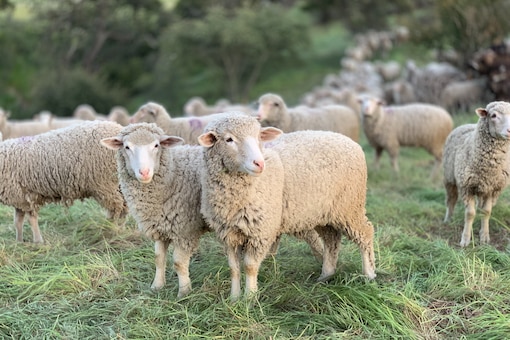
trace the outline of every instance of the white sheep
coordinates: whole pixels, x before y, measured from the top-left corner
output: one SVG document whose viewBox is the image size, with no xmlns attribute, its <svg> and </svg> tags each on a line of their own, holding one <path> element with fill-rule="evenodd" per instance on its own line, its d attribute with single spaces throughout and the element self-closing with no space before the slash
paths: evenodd
<svg viewBox="0 0 510 340">
<path fill-rule="evenodd" d="M 154 102 L 148 102 L 140 107 L 136 113 L 131 118 L 131 123 L 141 123 L 139 122 L 155 123 L 165 131 L 168 135 L 177 136 L 183 138 L 185 144 L 197 145 L 198 143 L 197 137 L 201 134 L 206 124 L 215 118 L 217 114 L 195 117 L 184 117 L 172 118 L 163 106 Z"/>
<path fill-rule="evenodd" d="M 360 129 L 358 116 L 354 110 L 346 106 L 340 105 L 329 105 L 318 108 L 312 108 L 301 106 L 294 108 L 288 108 L 280 95 L 268 93 L 259 98 L 258 102 L 259 106 L 257 116 L 263 126 L 270 126 L 278 128 L 287 133 L 302 130 L 316 130 L 331 131 L 341 133 L 349 137 L 356 142 L 359 140 L 359 133 Z"/>
<path fill-rule="evenodd" d="M 130 115 L 126 108 L 125 108 L 121 106 L 113 106 L 108 115 L 108 120 L 115 122 L 123 126 L 127 126 L 130 122 Z"/>
<path fill-rule="evenodd" d="M 467 112 L 481 103 L 488 97 L 488 85 L 486 79 L 470 79 L 472 80 L 455 81 L 448 84 L 441 93 L 440 102 L 444 108 L 451 112 Z"/>
<path fill-rule="evenodd" d="M 81 104 L 74 110 L 73 115 L 74 118 L 84 120 L 108 120 L 106 116 L 102 114 L 97 113 L 96 111 L 91 105 L 87 104 Z"/>
<path fill-rule="evenodd" d="M 155 241 L 155 258 L 156 272 L 151 288 L 160 290 L 165 284 L 165 273 L 167 250 L 171 242 L 174 246 L 173 259 L 174 268 L 178 276 L 179 298 L 188 294 L 191 290 L 191 281 L 189 275 L 189 265 L 191 257 L 198 247 L 200 237 L 209 230 L 200 213 L 201 199 L 200 173 L 203 168 L 202 147 L 187 145 L 178 145 L 183 139 L 167 135 L 156 124 L 136 123 L 126 127 L 116 135 L 101 140 L 102 145 L 117 151 L 117 163 L 120 185 L 131 214 L 137 222 L 138 226 L 147 236 Z M 307 240 L 315 252 L 322 253 L 321 244 L 312 244 L 319 238 L 311 233 L 296 236 Z"/>
<path fill-rule="evenodd" d="M 51 130 L 49 122 L 44 122 L 32 120 L 9 120 L 10 113 L 5 111 L 0 108 L 0 131 L 2 134 L 4 140 L 26 136 L 32 136 L 40 134 Z"/>
<path fill-rule="evenodd" d="M 453 130 L 446 141 L 444 149 L 443 165 L 444 171 L 444 184 L 446 192 L 446 213 L 444 223 L 450 222 L 459 195 L 465 206 L 464 227 L 461 239 L 460 246 L 464 247 L 470 244 L 472 227 L 476 212 L 475 207 L 475 197 L 482 212 L 480 235 L 480 243 L 489 243 L 489 222 L 491 211 L 503 189 L 509 184 L 510 155 L 508 151 L 510 146 L 510 103 L 499 101 L 489 103 L 485 108 L 478 108 L 476 112 L 480 118 L 477 124 L 468 124 L 460 126 Z"/>
<path fill-rule="evenodd" d="M 386 150 L 390 157 L 392 166 L 395 172 L 399 173 L 398 158 L 400 146 L 421 147 L 435 157 L 435 164 L 432 170 L 432 176 L 436 174 L 441 164 L 444 144 L 447 137 L 453 128 L 453 121 L 449 113 L 444 109 L 435 105 L 420 103 L 415 103 L 403 105 L 387 106 L 378 98 L 367 96 L 360 98 L 363 130 L 370 144 L 375 150 L 375 167 L 379 169 L 379 163 L 382 152 Z"/>
<path fill-rule="evenodd" d="M 43 122 L 49 124 L 51 130 L 62 128 L 73 125 L 81 123 L 85 121 L 80 119 L 74 118 L 66 118 L 58 117 L 54 116 L 51 112 L 47 111 L 41 111 L 41 112 L 37 114 L 34 118 L 38 121 Z"/>
<path fill-rule="evenodd" d="M 28 215 L 33 235 L 33 241 L 37 243 L 43 242 L 38 223 L 38 210 L 47 203 L 60 203 L 70 206 L 76 199 L 93 198 L 108 211 L 108 217 L 122 224 L 127 214 L 127 207 L 121 194 L 116 173 L 115 153 L 100 146 L 100 139 L 119 132 L 122 127 L 118 124 L 107 122 L 83 122 L 83 124 L 56 130 L 34 136 L 6 140 L 0 143 L 0 180 L 2 187 L 0 194 L 0 203 L 14 207 L 15 211 L 14 223 L 16 230 L 16 241 L 23 242 L 23 223 L 25 215 Z"/>
<path fill-rule="evenodd" d="M 226 246 L 229 264 L 231 271 L 231 298 L 235 300 L 240 296 L 240 257 L 243 253 L 246 276 L 245 293 L 249 295 L 257 290 L 257 274 L 261 262 L 266 256 L 271 245 L 280 234 L 316 230 L 324 242 L 323 265 L 319 281 L 328 280 L 335 272 L 339 250 L 341 234 L 344 233 L 359 246 L 362 255 L 363 273 L 370 278 L 375 278 L 375 260 L 373 244 L 373 227 L 366 217 L 365 206 L 367 173 L 364 154 L 360 146 L 349 138 L 337 133 L 322 131 L 302 131 L 281 135 L 279 139 L 270 142 L 281 134 L 281 130 L 270 127 L 262 128 L 255 118 L 236 112 L 231 112 L 208 124 L 199 140 L 204 149 L 205 168 L 202 172 L 202 215 Z M 260 143 L 268 143 L 264 149 Z"/>
<path fill-rule="evenodd" d="M 193 97 L 188 100 L 184 106 L 184 112 L 186 116 L 191 117 L 197 117 L 215 114 L 216 113 L 220 113 L 228 111 L 241 111 L 251 115 L 254 114 L 253 110 L 249 105 L 231 104 L 227 99 L 220 100 L 213 106 L 208 106 L 203 98 L 199 97 Z"/>
</svg>

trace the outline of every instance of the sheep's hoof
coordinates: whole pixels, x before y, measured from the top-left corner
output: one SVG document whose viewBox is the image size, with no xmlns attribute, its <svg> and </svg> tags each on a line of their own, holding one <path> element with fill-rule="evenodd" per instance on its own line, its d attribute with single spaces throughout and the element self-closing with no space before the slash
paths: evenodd
<svg viewBox="0 0 510 340">
<path fill-rule="evenodd" d="M 325 283 L 329 281 L 329 280 L 333 278 L 334 274 L 333 272 L 333 274 L 323 275 L 322 275 L 318 278 L 317 282 L 321 282 Z"/>
<path fill-rule="evenodd" d="M 158 291 L 162 289 L 164 285 L 164 283 L 160 284 L 153 283 L 151 286 L 151 289 L 155 291 Z"/>
</svg>

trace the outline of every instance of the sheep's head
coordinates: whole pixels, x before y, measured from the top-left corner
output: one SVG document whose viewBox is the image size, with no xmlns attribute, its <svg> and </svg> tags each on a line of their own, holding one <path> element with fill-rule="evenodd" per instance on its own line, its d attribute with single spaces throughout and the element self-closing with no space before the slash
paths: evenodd
<svg viewBox="0 0 510 340">
<path fill-rule="evenodd" d="M 258 176 L 263 172 L 265 164 L 264 157 L 262 151 L 262 143 L 270 141 L 278 137 L 282 132 L 281 130 L 271 127 L 262 128 L 256 118 L 248 116 L 240 112 L 230 112 L 221 115 L 220 117 L 207 125 L 203 134 L 198 137 L 199 144 L 206 148 L 210 152 L 208 157 L 215 157 L 215 160 L 221 162 L 227 172 L 236 173 L 245 173 L 254 176 Z"/>
<path fill-rule="evenodd" d="M 360 105 L 360 111 L 363 117 L 372 117 L 376 113 L 379 108 L 379 107 L 384 105 L 384 103 L 381 99 L 373 97 L 368 97 L 364 96 L 366 97 L 360 97 L 359 96 L 358 101 Z"/>
<path fill-rule="evenodd" d="M 140 107 L 136 113 L 131 117 L 130 122 L 133 123 L 139 123 L 143 122 L 150 123 L 157 123 L 159 117 L 167 114 L 169 118 L 171 116 L 162 105 L 152 102 L 148 102 Z"/>
<path fill-rule="evenodd" d="M 496 138 L 501 139 L 510 139 L 510 103 L 502 101 L 496 101 L 488 104 L 486 108 L 480 108 L 476 109 L 477 115 L 482 119 L 487 121 L 490 135 Z"/>
<path fill-rule="evenodd" d="M 278 120 L 282 112 L 287 109 L 284 100 L 278 95 L 269 93 L 260 97 L 258 101 L 258 107 L 257 118 L 261 121 L 269 121 L 269 122 Z"/>
<path fill-rule="evenodd" d="M 161 129 L 154 124 L 140 123 L 138 124 L 132 124 L 123 129 L 118 136 L 107 138 L 101 140 L 102 145 L 113 150 L 117 150 L 122 158 L 128 173 L 142 183 L 150 183 L 154 175 L 158 171 L 161 157 L 161 148 L 169 148 L 182 143 L 182 138 L 165 135 Z"/>
</svg>

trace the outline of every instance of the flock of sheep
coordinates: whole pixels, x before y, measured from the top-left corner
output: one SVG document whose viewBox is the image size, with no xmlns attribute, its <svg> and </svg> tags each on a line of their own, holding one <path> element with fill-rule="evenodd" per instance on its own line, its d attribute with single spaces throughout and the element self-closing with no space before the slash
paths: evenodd
<svg viewBox="0 0 510 340">
<path fill-rule="evenodd" d="M 168 247 L 173 244 L 173 266 L 178 278 L 178 298 L 192 291 L 188 265 L 203 233 L 213 232 L 225 247 L 231 274 L 231 299 L 238 299 L 241 294 L 241 269 L 245 272 L 245 294 L 250 295 L 257 291 L 257 277 L 260 264 L 268 255 L 276 253 L 281 235 L 288 234 L 307 242 L 315 256 L 323 262 L 319 281 L 326 281 L 335 274 L 342 234 L 360 248 L 363 274 L 370 279 L 375 279 L 374 228 L 366 215 L 367 165 L 364 152 L 358 143 L 362 130 L 375 152 L 376 167 L 383 150 L 388 151 L 394 171 L 398 172 L 399 147 L 422 147 L 436 159 L 431 176 L 437 176 L 442 163 L 447 207 L 445 222 L 450 219 L 459 196 L 465 205 L 465 221 L 460 246 L 469 245 L 477 198 L 482 212 L 480 243 L 489 243 L 489 220 L 492 207 L 508 182 L 510 163 L 510 102 L 496 101 L 476 110 L 479 122 L 454 128 L 450 114 L 440 106 L 424 103 L 388 106 L 381 99 L 366 94 L 358 96 L 358 108 L 337 104 L 288 107 L 282 97 L 269 92 L 258 99 L 257 108 L 223 103 L 214 109 L 203 104 L 186 105 L 185 110 L 202 106 L 202 113 L 187 111 L 185 117 L 172 118 L 163 106 L 153 102 L 145 103 L 131 117 L 125 109 L 116 106 L 108 116 L 98 116 L 90 106 L 79 106 L 72 119 L 58 119 L 47 113 L 40 113 L 35 121 L 11 121 L 0 109 L 0 130 L 4 139 L 0 144 L 0 203 L 15 207 L 14 222 L 17 241 L 23 242 L 23 223 L 27 214 L 35 243 L 44 242 L 38 224 L 38 211 L 44 204 L 55 202 L 70 206 L 76 199 L 93 198 L 107 211 L 107 217 L 122 226 L 129 213 L 145 234 L 155 242 L 155 276 L 151 288 L 160 290 L 165 284 Z"/>
</svg>

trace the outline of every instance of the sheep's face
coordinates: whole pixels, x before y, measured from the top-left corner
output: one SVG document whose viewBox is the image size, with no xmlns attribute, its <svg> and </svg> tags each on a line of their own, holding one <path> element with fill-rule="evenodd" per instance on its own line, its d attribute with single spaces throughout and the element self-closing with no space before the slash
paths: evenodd
<svg viewBox="0 0 510 340">
<path fill-rule="evenodd" d="M 361 99 L 359 100 L 360 106 L 360 110 L 364 118 L 365 117 L 373 117 L 376 112 L 381 105 L 382 105 L 382 101 L 372 98 L 364 98 L 366 99 Z"/>
<path fill-rule="evenodd" d="M 488 121 L 490 135 L 494 137 L 500 139 L 510 139 L 510 104 L 502 102 L 493 102 L 494 106 L 488 106 L 487 109 L 480 108 L 476 110 L 476 112 L 480 118 L 489 120 Z M 500 103 L 499 107 L 496 103 Z"/>
<path fill-rule="evenodd" d="M 285 108 L 285 104 L 282 98 L 279 96 L 271 94 L 266 94 L 259 99 L 258 104 L 257 119 L 262 122 L 268 121 L 270 122 L 274 121 L 278 121 L 280 116 L 281 116 L 282 112 Z"/>
<path fill-rule="evenodd" d="M 139 108 L 137 112 L 131 117 L 130 122 L 133 123 L 139 123 L 144 122 L 149 123 L 153 123 L 157 122 L 157 118 L 160 113 L 166 110 L 160 105 L 155 103 L 149 102 Z"/>
<path fill-rule="evenodd" d="M 209 157 L 213 158 L 224 166 L 226 171 L 230 173 L 244 173 L 253 176 L 258 176 L 263 172 L 265 165 L 264 157 L 261 147 L 261 142 L 271 141 L 281 134 L 281 130 L 271 127 L 263 128 L 255 121 L 256 124 L 250 124 L 236 125 L 225 129 L 221 128 L 217 129 L 213 127 L 199 137 L 199 143 L 210 150 Z M 239 122 L 233 123 L 238 124 Z"/>
<path fill-rule="evenodd" d="M 150 183 L 154 175 L 158 171 L 161 157 L 162 148 L 168 148 L 180 144 L 182 141 L 182 138 L 148 133 L 145 129 L 134 130 L 131 134 L 108 138 L 101 140 L 101 144 L 111 149 L 118 150 L 124 161 L 128 173 L 142 183 Z"/>
</svg>

